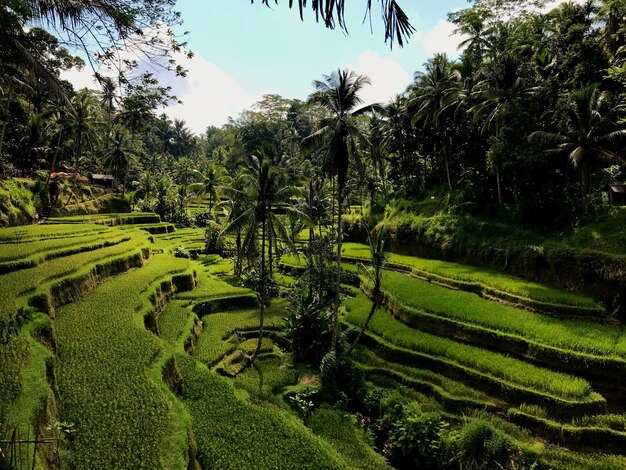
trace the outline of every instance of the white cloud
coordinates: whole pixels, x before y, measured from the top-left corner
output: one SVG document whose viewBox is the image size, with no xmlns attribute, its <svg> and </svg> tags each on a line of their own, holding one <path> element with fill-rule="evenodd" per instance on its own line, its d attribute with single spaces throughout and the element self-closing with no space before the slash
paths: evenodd
<svg viewBox="0 0 626 470">
<path fill-rule="evenodd" d="M 151 71 L 158 79 L 161 86 L 171 86 L 171 91 L 183 104 L 172 103 L 164 108 L 157 110 L 157 114 L 164 112 L 171 118 L 182 119 L 186 121 L 188 127 L 197 134 L 204 132 L 209 125 L 221 126 L 227 122 L 229 116 L 236 116 L 244 109 L 248 108 L 261 97 L 254 96 L 242 88 L 233 77 L 197 53 L 193 58 L 189 58 L 182 52 L 174 53 L 172 57 L 176 63 L 188 71 L 186 77 L 177 77 L 173 71 L 151 66 L 141 55 L 137 56 L 134 52 L 123 50 L 118 52 L 120 64 L 125 59 L 137 59 L 140 65 L 138 72 Z M 73 69 L 61 73 L 61 77 L 71 82 L 75 89 L 89 88 L 99 90 L 99 85 L 95 79 L 93 69 L 88 65 L 81 70 Z M 166 35 L 166 27 L 162 27 L 144 29 L 144 36 Z M 102 75 L 116 77 L 116 70 L 102 67 L 99 71 Z"/>
<path fill-rule="evenodd" d="M 434 28 L 420 36 L 417 41 L 421 42 L 425 54 L 430 57 L 437 53 L 445 53 L 451 57 L 455 57 L 459 55 L 461 51 L 458 46 L 464 39 L 463 35 L 455 32 L 457 25 L 445 20 L 439 20 Z"/>
<path fill-rule="evenodd" d="M 86 88 L 97 90 L 100 89 L 94 77 L 94 73 L 92 69 L 88 64 L 81 69 L 73 68 L 66 71 L 61 71 L 60 75 L 61 79 L 69 81 L 73 86 L 75 90 Z"/>
<path fill-rule="evenodd" d="M 203 133 L 209 125 L 220 126 L 227 122 L 228 117 L 238 115 L 243 109 L 248 108 L 260 98 L 252 95 L 241 87 L 234 78 L 222 70 L 216 65 L 209 62 L 197 53 L 191 60 L 185 57 L 176 57 L 178 63 L 188 70 L 187 77 L 177 77 L 163 80 L 167 85 L 172 86 L 174 92 L 182 104 L 173 104 L 162 110 L 171 118 L 184 119 L 190 129 L 197 133 Z"/>
<path fill-rule="evenodd" d="M 406 71 L 394 60 L 382 58 L 377 52 L 367 50 L 359 55 L 357 63 L 348 67 L 360 74 L 368 76 L 371 81 L 371 86 L 366 86 L 361 93 L 361 97 L 365 104 L 376 103 L 385 103 L 399 93 L 402 93 L 410 83 L 410 74 Z"/>
</svg>

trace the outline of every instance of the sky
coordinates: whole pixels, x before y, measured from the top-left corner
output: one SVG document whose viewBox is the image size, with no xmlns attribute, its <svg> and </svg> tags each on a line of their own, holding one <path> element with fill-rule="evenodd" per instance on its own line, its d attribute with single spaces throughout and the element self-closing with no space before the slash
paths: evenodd
<svg viewBox="0 0 626 470">
<path fill-rule="evenodd" d="M 185 79 L 163 71 L 157 74 L 161 82 L 172 87 L 173 92 L 183 103 L 170 105 L 163 110 L 173 119 L 184 119 L 191 130 L 200 135 L 209 125 L 220 126 L 227 122 L 229 116 L 236 117 L 243 110 L 249 108 L 265 94 L 274 93 L 284 97 L 305 100 L 313 90 L 312 81 L 339 68 L 349 68 L 370 77 L 372 85 L 363 90 L 362 97 L 366 103 L 385 102 L 405 89 L 424 62 L 436 52 L 445 52 L 453 58 L 459 54 L 457 47 L 462 38 L 454 32 L 454 25 L 446 21 L 448 12 L 468 7 L 466 0 L 441 0 L 430 2 L 398 0 L 417 30 L 403 48 L 394 44 L 393 51 L 384 41 L 383 25 L 379 15 L 379 2 L 373 2 L 372 32 L 368 21 L 363 23 L 366 0 L 351 0 L 346 7 L 348 35 L 337 29 L 332 31 L 316 22 L 312 11 L 305 11 L 304 21 L 300 20 L 297 10 L 288 9 L 289 0 L 283 0 L 269 8 L 257 0 L 252 4 L 247 0 L 179 0 L 175 9 L 181 12 L 184 24 L 175 31 L 181 34 L 187 30 L 188 47 L 196 54 L 191 60 L 181 55 L 174 57 L 189 71 Z M 91 68 L 86 67 L 82 71 L 74 70 L 62 74 L 77 87 L 94 87 Z"/>
</svg>

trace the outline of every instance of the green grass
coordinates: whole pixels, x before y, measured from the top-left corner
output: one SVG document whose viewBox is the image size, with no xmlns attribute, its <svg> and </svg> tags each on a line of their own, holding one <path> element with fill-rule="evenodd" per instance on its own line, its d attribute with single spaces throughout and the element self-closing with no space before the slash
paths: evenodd
<svg viewBox="0 0 626 470">
<path fill-rule="evenodd" d="M 105 242 L 113 243 L 128 236 L 124 231 L 108 229 L 101 230 L 78 235 L 66 236 L 58 239 L 36 240 L 26 242 L 6 243 L 0 244 L 0 264 L 4 265 L 6 262 L 31 260 L 36 263 L 42 260 L 61 256 L 68 251 L 77 250 L 83 247 L 96 246 Z"/>
<path fill-rule="evenodd" d="M 250 289 L 233 286 L 224 281 L 212 276 L 203 270 L 198 273 L 198 286 L 193 290 L 179 294 L 178 298 L 196 301 L 197 300 L 212 300 L 217 298 L 230 297 L 240 295 L 250 294 L 252 292 Z"/>
<path fill-rule="evenodd" d="M 436 336 L 413 329 L 396 320 L 382 308 L 373 317 L 368 327 L 369 331 L 398 346 L 419 352 L 435 356 L 517 385 L 542 392 L 568 400 L 587 401 L 597 397 L 592 391 L 590 384 L 586 380 L 546 369 L 540 368 L 514 358 L 456 342 L 446 338 Z M 344 303 L 349 312 L 346 317 L 348 323 L 361 327 L 370 309 L 370 303 L 361 293 Z"/>
<path fill-rule="evenodd" d="M 203 468 L 236 469 L 328 469 L 343 468 L 337 455 L 330 446 L 315 436 L 294 418 L 281 412 L 248 403 L 236 397 L 233 387 L 227 380 L 208 370 L 203 365 L 186 356 L 178 356 L 177 360 L 184 380 L 183 400 L 192 415 L 192 426 L 197 442 L 200 462 Z"/>
<path fill-rule="evenodd" d="M 464 398 L 468 398 L 474 400 L 487 401 L 488 397 L 483 393 L 469 387 L 459 382 L 451 380 L 437 373 L 427 370 L 404 366 L 386 361 L 377 356 L 372 352 L 362 347 L 358 347 L 352 355 L 353 359 L 358 363 L 370 368 L 384 369 L 394 371 L 415 380 L 429 383 L 435 385 L 448 394 L 455 397 Z"/>
<path fill-rule="evenodd" d="M 271 400 L 276 398 L 282 391 L 285 387 L 297 383 L 299 371 L 283 363 L 282 359 L 278 357 L 266 357 L 260 356 L 256 361 L 253 367 L 248 368 L 233 379 L 233 383 L 236 388 L 241 388 L 247 391 L 250 395 L 263 400 Z"/>
<path fill-rule="evenodd" d="M 130 213 L 120 213 L 98 214 L 81 215 L 62 217 L 52 217 L 47 220 L 52 224 L 100 224 L 109 225 L 142 224 L 156 224 L 160 223 L 160 217 L 156 214 L 149 212 L 134 212 Z"/>
<path fill-rule="evenodd" d="M 594 300 L 586 296 L 563 291 L 538 284 L 527 280 L 484 268 L 437 260 L 427 259 L 391 253 L 387 253 L 388 262 L 407 266 L 414 269 L 446 278 L 464 282 L 475 282 L 505 292 L 533 300 L 552 304 L 578 306 L 592 309 L 600 307 Z M 342 255 L 347 257 L 370 259 L 370 250 L 366 245 L 354 243 L 344 243 L 342 247 Z"/>
<path fill-rule="evenodd" d="M 0 430 L 7 421 L 7 416 L 11 406 L 20 396 L 23 390 L 22 383 L 22 373 L 24 368 L 31 358 L 32 352 L 27 335 L 22 334 L 14 336 L 5 344 L 0 343 L 0 398 Z"/>
<path fill-rule="evenodd" d="M 229 341 L 230 336 L 237 330 L 243 331 L 258 328 L 259 320 L 259 309 L 254 309 L 210 314 L 201 318 L 205 328 L 199 338 L 192 355 L 197 359 L 209 365 L 214 364 L 236 348 L 236 344 Z M 282 318 L 286 316 L 286 301 L 282 299 L 275 299 L 265 313 L 265 327 L 272 327 L 281 326 L 283 322 Z"/>
<path fill-rule="evenodd" d="M 188 307 L 187 302 L 175 300 L 168 303 L 160 313 L 158 318 L 159 336 L 166 341 L 174 343 L 176 342 L 184 331 L 188 323 L 189 316 L 194 315 Z"/>
<path fill-rule="evenodd" d="M 11 272 L 0 276 L 0 284 L 2 288 L 0 292 L 0 318 L 10 318 L 16 313 L 16 302 L 21 296 L 33 294 L 37 288 L 56 279 L 71 275 L 83 267 L 91 265 L 101 260 L 129 253 L 141 246 L 146 244 L 146 237 L 139 233 L 132 236 L 130 240 L 112 246 L 54 259 L 38 265 L 34 268 Z"/>
<path fill-rule="evenodd" d="M 342 411 L 325 406 L 314 412 L 309 420 L 308 425 L 313 432 L 331 444 L 341 456 L 341 460 L 347 468 L 360 469 L 386 469 L 391 468 L 380 454 L 377 454 L 367 442 L 365 432 L 353 423 L 353 419 Z"/>
<path fill-rule="evenodd" d="M 33 225 L 11 227 L 0 230 L 0 243 L 15 243 L 39 240 L 43 240 L 68 237 L 69 236 L 84 235 L 90 232 L 100 232 L 104 230 L 102 226 L 90 224 L 70 225 L 54 225 L 39 224 Z"/>
<path fill-rule="evenodd" d="M 155 283 L 189 267 L 188 261 L 157 255 L 147 265 L 130 273 L 106 281 L 79 301 L 60 308 L 57 313 L 56 330 L 59 357 L 58 378 L 59 389 L 62 399 L 61 420 L 75 423 L 77 431 L 70 447 L 68 465 L 74 468 L 158 468 L 170 466 L 183 457 L 164 452 L 168 441 L 174 439 L 171 435 L 170 415 L 171 405 L 161 385 L 151 380 L 147 374 L 162 349 L 161 341 L 143 327 L 143 313 L 150 308 L 147 298 L 156 287 Z"/>
<path fill-rule="evenodd" d="M 626 341 L 619 341 L 623 335 L 621 327 L 580 321 L 559 319 L 511 307 L 486 300 L 468 292 L 451 290 L 394 271 L 384 271 L 383 288 L 402 304 L 414 309 L 508 333 L 543 344 L 586 353 L 626 358 Z"/>
</svg>

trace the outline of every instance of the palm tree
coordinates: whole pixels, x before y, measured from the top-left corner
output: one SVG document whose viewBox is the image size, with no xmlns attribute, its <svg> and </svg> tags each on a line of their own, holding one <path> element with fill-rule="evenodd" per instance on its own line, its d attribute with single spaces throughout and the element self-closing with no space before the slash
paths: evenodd
<svg viewBox="0 0 626 470">
<path fill-rule="evenodd" d="M 113 175 L 120 181 L 122 188 L 122 194 L 125 190 L 126 176 L 130 167 L 136 160 L 137 151 L 132 148 L 130 140 L 122 128 L 113 129 L 110 146 L 106 151 L 103 162 L 106 168 L 112 171 Z"/>
<path fill-rule="evenodd" d="M 415 30 L 410 23 L 409 18 L 395 0 L 380 0 L 381 8 L 381 16 L 385 29 L 385 43 L 388 39 L 392 47 L 395 40 L 402 47 L 405 41 L 407 41 Z M 310 3 L 311 7 L 315 14 L 316 20 L 320 18 L 327 28 L 334 29 L 338 25 L 342 31 L 347 32 L 347 26 L 345 22 L 344 8 L 346 3 L 345 0 L 315 0 Z M 304 10 L 307 6 L 307 0 L 297 0 L 298 8 L 301 20 L 303 17 Z M 372 0 L 367 0 L 366 5 L 366 15 L 371 14 Z M 270 0 L 261 0 L 264 5 L 269 5 Z M 291 8 L 294 2 L 290 0 L 289 7 Z"/>
<path fill-rule="evenodd" d="M 317 105 L 330 112 L 330 117 L 320 120 L 319 129 L 305 139 L 305 145 L 315 141 L 323 141 L 327 148 L 324 164 L 325 170 L 330 174 L 337 177 L 337 199 L 338 203 L 337 232 L 337 271 L 335 299 L 333 311 L 333 331 L 331 345 L 332 352 L 336 351 L 341 266 L 342 213 L 344 192 L 350 159 L 350 149 L 355 147 L 355 142 L 361 132 L 355 121 L 357 116 L 381 109 L 380 105 L 370 105 L 358 108 L 363 102 L 359 95 L 364 86 L 370 84 L 369 78 L 348 70 L 338 70 L 330 75 L 324 75 L 324 79 L 314 81 L 315 92 L 308 97 L 308 103 Z"/>
<path fill-rule="evenodd" d="M 200 196 L 208 196 L 209 212 L 212 215 L 214 204 L 219 201 L 219 192 L 227 181 L 227 173 L 224 167 L 210 162 L 204 173 L 197 170 L 193 171 L 201 178 L 201 182 L 191 184 L 189 188 Z"/>
<path fill-rule="evenodd" d="M 224 194 L 227 198 L 219 204 L 226 210 L 226 226 L 230 226 L 235 221 L 241 217 L 248 202 L 248 195 L 245 190 L 244 182 L 241 174 L 236 176 L 231 185 L 224 188 Z M 233 271 L 235 276 L 240 276 L 242 272 L 243 268 L 242 237 L 242 228 L 241 224 L 237 224 L 232 229 L 235 233 L 235 258 Z"/>
<path fill-rule="evenodd" d="M 411 122 L 415 124 L 421 121 L 424 126 L 431 124 L 436 135 L 436 140 L 440 143 L 444 161 L 448 186 L 451 191 L 452 182 L 449 164 L 449 154 L 452 145 L 451 134 L 446 127 L 444 112 L 446 109 L 444 100 L 455 80 L 450 61 L 445 54 L 437 54 L 425 64 L 425 72 L 416 72 L 415 77 L 417 83 L 412 91 L 414 95 L 412 104 L 417 105 L 417 110 Z"/>
<path fill-rule="evenodd" d="M 78 172 L 80 168 L 81 156 L 84 152 L 84 146 L 93 149 L 98 139 L 96 128 L 97 122 L 94 99 L 87 90 L 83 90 L 73 97 L 71 101 L 75 112 L 68 115 L 70 124 L 69 125 L 73 132 L 73 150 L 74 166 Z"/>
<path fill-rule="evenodd" d="M 259 291 L 261 299 L 260 305 L 259 336 L 257 346 L 250 360 L 253 364 L 260 351 L 264 330 L 264 318 L 267 293 L 267 286 L 266 282 L 273 274 L 267 270 L 266 256 L 268 252 L 266 242 L 272 237 L 271 232 L 279 233 L 281 237 L 295 253 L 295 247 L 286 229 L 275 213 L 277 202 L 286 200 L 292 191 L 289 175 L 285 168 L 280 165 L 281 160 L 276 158 L 276 149 L 274 145 L 263 144 L 261 148 L 250 157 L 243 170 L 241 180 L 245 195 L 248 203 L 241 214 L 224 228 L 222 233 L 229 233 L 245 227 L 246 231 L 242 248 L 246 253 L 256 253 L 256 244 L 259 228 L 261 240 L 260 261 L 260 280 Z"/>
<path fill-rule="evenodd" d="M 367 228 L 368 239 L 372 261 L 370 267 L 361 266 L 372 284 L 371 296 L 372 298 L 372 305 L 369 313 L 357 336 L 346 352 L 347 356 L 356 346 L 360 340 L 375 312 L 379 309 L 382 304 L 384 297 L 382 290 L 382 276 L 384 264 L 386 259 L 384 255 L 384 228 L 383 226 L 374 239 L 371 231 Z"/>
<path fill-rule="evenodd" d="M 375 113 L 369 119 L 365 137 L 364 153 L 374 171 L 375 178 L 380 181 L 383 193 L 386 198 L 386 183 L 385 179 L 386 151 L 384 144 L 384 120 Z"/>
<path fill-rule="evenodd" d="M 108 147 L 113 122 L 112 121 L 112 114 L 114 109 L 115 101 L 117 97 L 116 93 L 117 87 L 114 81 L 109 77 L 103 77 L 97 75 L 102 88 L 100 102 L 106 110 L 107 116 L 107 135 L 105 147 Z"/>
<path fill-rule="evenodd" d="M 495 63 L 485 79 L 476 84 L 476 87 L 473 98 L 478 102 L 467 111 L 473 113 L 475 122 L 482 120 L 482 127 L 481 132 L 493 131 L 497 140 L 500 131 L 512 106 L 531 93 L 532 89 L 528 88 L 522 77 L 519 64 L 516 59 L 509 55 L 507 55 Z M 502 162 L 492 162 L 496 177 L 498 203 L 503 204 L 500 168 Z"/>
<path fill-rule="evenodd" d="M 188 157 L 183 157 L 174 163 L 174 176 L 179 185 L 178 191 L 179 211 L 180 216 L 184 217 L 186 213 L 186 208 L 189 201 L 188 191 L 190 183 L 190 179 L 192 178 L 196 171 L 194 163 L 192 159 Z"/>
<path fill-rule="evenodd" d="M 591 177 L 593 165 L 598 161 L 625 163 L 625 160 L 614 151 L 615 144 L 626 137 L 626 129 L 623 124 L 618 124 L 619 115 L 623 112 L 623 107 L 618 105 L 605 110 L 603 105 L 604 97 L 598 90 L 598 84 L 593 84 L 571 93 L 567 104 L 564 110 L 565 118 L 559 133 L 540 131 L 533 132 L 528 139 L 550 148 L 547 152 L 555 154 L 565 154 L 575 168 L 581 167 L 581 179 L 582 201 L 584 213 L 588 215 L 591 184 Z"/>
<path fill-rule="evenodd" d="M 189 153 L 193 146 L 193 141 L 194 137 L 192 132 L 186 127 L 186 121 L 175 119 L 173 123 L 171 142 L 172 145 L 171 152 L 177 158 Z"/>
</svg>

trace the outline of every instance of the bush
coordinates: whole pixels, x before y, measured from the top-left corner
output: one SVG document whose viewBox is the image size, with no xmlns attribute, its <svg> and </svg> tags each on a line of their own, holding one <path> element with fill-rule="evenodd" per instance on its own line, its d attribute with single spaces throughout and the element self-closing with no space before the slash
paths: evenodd
<svg viewBox="0 0 626 470">
<path fill-rule="evenodd" d="M 242 276 L 242 280 L 244 287 L 251 289 L 261 294 L 261 275 L 260 270 L 256 266 L 251 268 L 247 268 L 245 273 Z M 275 278 L 271 277 L 269 271 L 265 275 L 264 287 L 265 286 L 265 298 L 268 302 L 272 297 L 278 297 L 280 290 Z"/>
<path fill-rule="evenodd" d="M 300 291 L 298 296 L 293 301 L 290 309 L 291 315 L 285 319 L 285 333 L 291 344 L 291 350 L 294 360 L 313 364 L 319 366 L 325 353 L 330 347 L 332 331 L 332 318 L 330 312 L 323 309 L 317 299 Z"/>
<path fill-rule="evenodd" d="M 190 255 L 188 251 L 181 247 L 176 247 L 173 252 L 174 257 L 181 258 L 190 258 Z"/>
<path fill-rule="evenodd" d="M 205 254 L 221 254 L 223 250 L 223 242 L 220 238 L 220 234 L 222 230 L 222 226 L 213 221 L 208 221 L 206 226 L 205 233 Z"/>
<path fill-rule="evenodd" d="M 406 413 L 393 425 L 386 448 L 386 453 L 390 463 L 395 467 L 399 469 L 426 468 L 440 468 L 442 463 L 447 462 L 450 451 L 446 437 L 449 429 L 449 424 L 440 414 L 423 414 Z"/>
<path fill-rule="evenodd" d="M 207 227 L 211 224 L 210 223 L 215 221 L 215 218 L 210 212 L 206 211 L 207 212 L 197 213 L 194 217 L 194 222 L 196 226 L 201 227 Z"/>
<path fill-rule="evenodd" d="M 495 428 L 491 423 L 481 419 L 477 419 L 469 422 L 463 429 L 458 441 L 459 458 L 462 465 L 473 468 L 509 468 L 509 462 L 516 460 L 520 453 L 520 449 L 512 443 L 508 436 Z"/>
<path fill-rule="evenodd" d="M 365 393 L 364 382 L 364 375 L 362 371 L 354 366 L 353 362 L 344 356 L 337 356 L 333 351 L 325 355 L 322 360 L 320 365 L 321 391 L 322 397 L 331 403 L 334 402 L 352 409 L 357 404 L 361 402 Z"/>
</svg>

